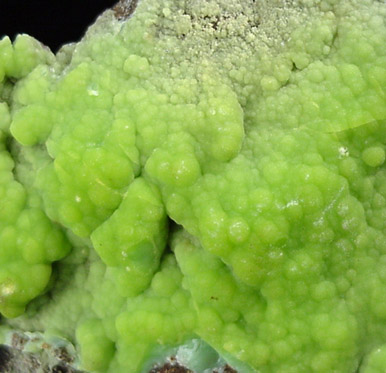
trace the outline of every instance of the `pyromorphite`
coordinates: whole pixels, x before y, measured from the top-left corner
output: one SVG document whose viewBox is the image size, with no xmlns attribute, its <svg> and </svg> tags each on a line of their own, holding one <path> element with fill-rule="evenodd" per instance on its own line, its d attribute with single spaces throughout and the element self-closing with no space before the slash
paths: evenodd
<svg viewBox="0 0 386 373">
<path fill-rule="evenodd" d="M 174 353 L 180 363 L 199 373 L 228 363 L 243 373 L 378 372 L 386 371 L 386 47 L 386 3 L 373 0 L 282 0 L 236 1 L 126 0 L 100 17 L 78 44 L 64 47 L 55 57 L 28 35 L 19 36 L 13 45 L 7 37 L 0 41 L 0 306 L 3 327 L 34 332 L 41 331 L 73 341 L 80 357 L 80 368 L 95 372 L 121 373 L 148 371 Z"/>
</svg>

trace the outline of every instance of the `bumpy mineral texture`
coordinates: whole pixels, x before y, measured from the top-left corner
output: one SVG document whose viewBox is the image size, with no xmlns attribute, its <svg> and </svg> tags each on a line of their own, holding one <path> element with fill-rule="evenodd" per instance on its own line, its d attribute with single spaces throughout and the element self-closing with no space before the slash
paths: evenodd
<svg viewBox="0 0 386 373">
<path fill-rule="evenodd" d="M 386 2 L 373 0 L 193 0 L 123 1 L 99 18 L 79 43 L 63 47 L 56 56 L 29 36 L 21 35 L 12 43 L 7 37 L 0 41 L 0 306 L 3 330 L 41 331 L 73 342 L 82 361 L 77 368 L 95 372 L 126 373 L 162 369 L 174 355 L 178 366 L 196 372 L 226 371 L 226 364 L 242 373 L 385 372 L 386 368 Z"/>
</svg>

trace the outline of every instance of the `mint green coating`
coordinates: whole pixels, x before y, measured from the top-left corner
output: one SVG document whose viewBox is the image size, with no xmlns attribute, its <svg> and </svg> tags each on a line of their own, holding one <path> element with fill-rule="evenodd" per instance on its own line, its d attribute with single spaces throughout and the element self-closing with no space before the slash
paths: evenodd
<svg viewBox="0 0 386 373">
<path fill-rule="evenodd" d="M 2 324 L 26 330 L 42 330 L 68 338 L 76 344 L 81 358 L 81 368 L 93 372 L 141 372 L 157 351 L 177 348 L 190 340 L 200 338 L 243 373 L 357 372 L 368 373 L 386 371 L 386 68 L 386 5 L 383 1 L 365 0 L 227 1 L 140 0 L 133 17 L 123 21 L 116 20 L 112 11 L 103 14 L 78 44 L 64 47 L 55 57 L 29 36 L 19 36 L 12 46 L 7 37 L 0 41 L 0 197 L 4 206 L 0 213 L 0 312 L 9 319 Z M 51 262 L 58 261 L 51 276 Z"/>
</svg>

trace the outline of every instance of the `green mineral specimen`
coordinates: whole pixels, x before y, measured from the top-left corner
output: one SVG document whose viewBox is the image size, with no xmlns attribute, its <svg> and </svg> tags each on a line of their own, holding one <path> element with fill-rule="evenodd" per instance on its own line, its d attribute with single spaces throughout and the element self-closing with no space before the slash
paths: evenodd
<svg viewBox="0 0 386 373">
<path fill-rule="evenodd" d="M 226 363 L 239 372 L 284 373 L 384 373 L 386 367 L 386 2 L 380 0 L 129 0 L 123 0 L 112 10 L 104 12 L 79 43 L 62 47 L 56 56 L 28 35 L 19 35 L 13 43 L 5 36 L 0 42 L 0 305 L 2 335 L 14 330 L 37 333 L 73 344 L 81 361 L 73 369 L 104 373 L 150 372 L 174 361 L 193 372 L 226 372 Z"/>
</svg>

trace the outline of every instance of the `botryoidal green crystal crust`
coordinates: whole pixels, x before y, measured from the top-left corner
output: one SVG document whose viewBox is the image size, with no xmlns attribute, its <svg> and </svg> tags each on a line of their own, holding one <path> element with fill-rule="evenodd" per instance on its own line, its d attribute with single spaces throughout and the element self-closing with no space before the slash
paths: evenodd
<svg viewBox="0 0 386 373">
<path fill-rule="evenodd" d="M 55 55 L 30 36 L 20 34 L 13 43 L 6 36 L 0 42 L 0 298 L 2 343 L 12 331 L 35 333 L 76 346 L 75 370 L 116 373 L 147 372 L 173 355 L 193 372 L 211 372 L 228 364 L 240 372 L 284 373 L 335 372 L 382 373 L 386 368 L 386 3 L 373 0 L 234 0 L 143 0 L 123 1 L 96 21 L 79 43 L 65 46 Z"/>
</svg>

